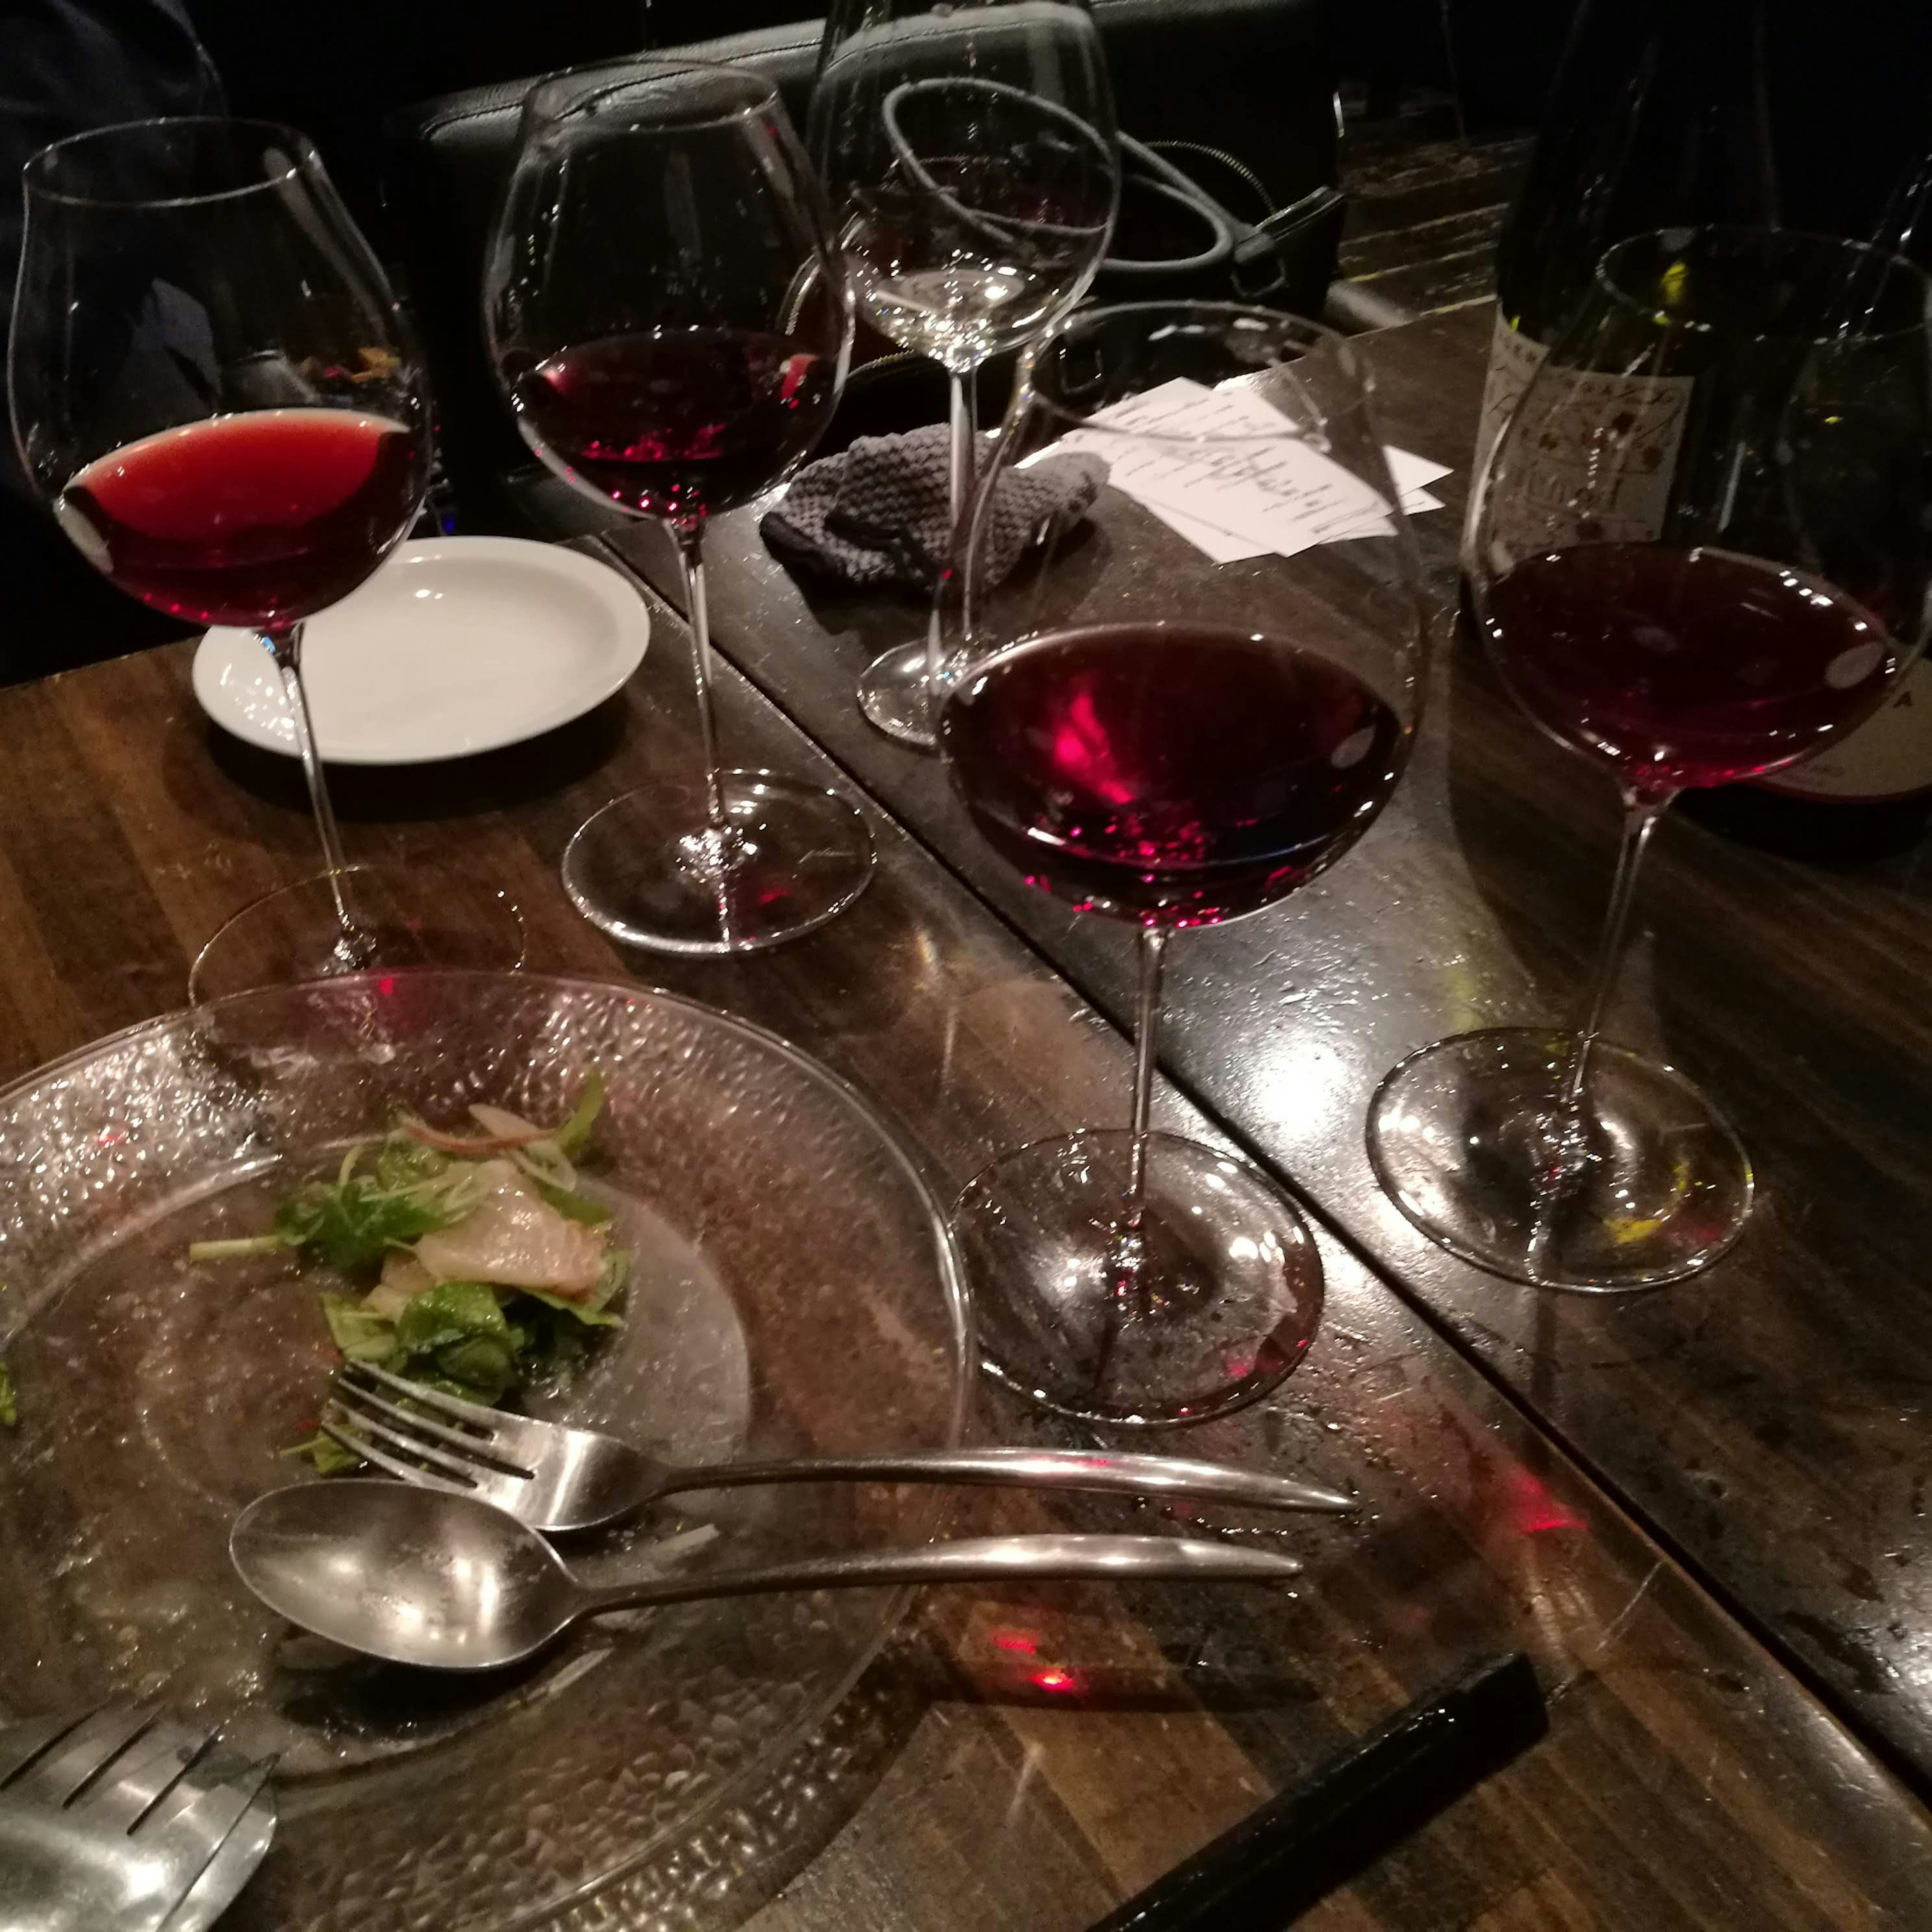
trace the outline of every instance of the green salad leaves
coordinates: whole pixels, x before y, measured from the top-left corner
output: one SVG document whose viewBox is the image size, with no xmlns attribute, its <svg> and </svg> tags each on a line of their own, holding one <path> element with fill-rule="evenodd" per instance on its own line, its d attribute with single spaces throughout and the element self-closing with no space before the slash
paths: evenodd
<svg viewBox="0 0 1932 1932">
<path fill-rule="evenodd" d="M 584 1360 L 598 1330 L 622 1325 L 613 1307 L 628 1279 L 628 1255 L 610 1244 L 608 1211 L 579 1191 L 572 1157 L 586 1146 L 602 1102 L 602 1083 L 593 1076 L 562 1125 L 545 1130 L 497 1108 L 472 1107 L 482 1132 L 459 1136 L 405 1117 L 380 1141 L 350 1148 L 332 1181 L 309 1182 L 281 1202 L 267 1233 L 193 1244 L 191 1262 L 218 1262 L 287 1251 L 351 1280 L 379 1277 L 361 1294 L 322 1292 L 320 1311 L 340 1355 L 488 1406 L 499 1405 L 523 1387 L 561 1376 Z M 354 1455 L 320 1431 L 288 1453 L 305 1454 L 324 1473 L 357 1462 Z"/>
</svg>

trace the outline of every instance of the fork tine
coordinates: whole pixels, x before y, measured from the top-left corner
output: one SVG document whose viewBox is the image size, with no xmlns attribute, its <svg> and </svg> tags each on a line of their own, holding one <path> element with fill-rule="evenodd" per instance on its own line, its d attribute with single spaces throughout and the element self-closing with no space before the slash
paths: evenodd
<svg viewBox="0 0 1932 1932">
<path fill-rule="evenodd" d="M 346 1360 L 336 1372 L 338 1378 L 353 1375 L 366 1377 L 433 1410 L 473 1424 L 494 1436 L 506 1419 L 502 1413 L 398 1376 L 368 1363 Z"/>
<path fill-rule="evenodd" d="M 70 1732 L 54 1750 L 41 1757 L 13 1787 L 16 1795 L 57 1805 L 64 1804 L 155 1723 L 158 1714 L 152 1706 L 110 1704 L 98 1710 Z"/>
<path fill-rule="evenodd" d="M 326 1411 L 318 1424 L 321 1431 L 344 1448 L 384 1472 L 410 1483 L 463 1495 L 474 1495 L 478 1485 L 467 1474 L 454 1480 L 418 1462 L 412 1462 L 390 1454 L 350 1426 L 344 1426 Z M 351 1421 L 346 1410 L 339 1412 L 344 1422 Z M 414 1454 L 416 1445 L 405 1444 Z"/>
<path fill-rule="evenodd" d="M 0 1732 L 0 1788 L 7 1784 L 101 1708 L 97 1706 L 93 1710 L 84 1710 L 10 1726 Z"/>
<path fill-rule="evenodd" d="M 338 1375 L 332 1385 L 332 1396 L 362 1422 L 367 1420 L 366 1412 L 371 1411 L 400 1426 L 405 1432 L 450 1444 L 460 1451 L 466 1463 L 484 1462 L 508 1473 L 528 1477 L 534 1472 L 510 1460 L 502 1451 L 494 1450 L 486 1438 L 452 1428 L 391 1402 Z"/>
<path fill-rule="evenodd" d="M 159 1723 L 124 1754 L 123 1766 L 112 1778 L 104 1778 L 73 1808 L 76 1814 L 107 1830 L 128 1831 L 188 1774 L 217 1736 L 213 1726 L 192 1728 L 169 1722 Z"/>
<path fill-rule="evenodd" d="M 338 1424 L 345 1424 L 358 1432 L 398 1451 L 417 1458 L 430 1469 L 459 1480 L 472 1484 L 488 1472 L 478 1459 L 449 1453 L 405 1430 L 394 1429 L 350 1406 L 340 1395 L 332 1395 L 332 1406 Z"/>
<path fill-rule="evenodd" d="M 184 1892 L 191 1888 L 260 1793 L 278 1760 L 270 1758 L 254 1762 L 229 1781 L 207 1787 L 178 1787 L 173 1796 L 151 1811 L 134 1832 L 133 1838 L 158 1858 L 178 1862 L 184 1870 Z"/>
<path fill-rule="evenodd" d="M 155 1932 L 207 1932 L 238 1894 L 262 1861 L 275 1834 L 278 1820 L 272 1786 L 264 1786 L 235 1828 L 227 1834 L 184 1898 Z"/>
</svg>

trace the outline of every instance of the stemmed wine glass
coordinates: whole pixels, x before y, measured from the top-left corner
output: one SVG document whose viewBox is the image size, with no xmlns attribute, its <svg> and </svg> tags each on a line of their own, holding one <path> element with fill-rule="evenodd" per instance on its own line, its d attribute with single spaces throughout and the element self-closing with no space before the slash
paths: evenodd
<svg viewBox="0 0 1932 1932">
<path fill-rule="evenodd" d="M 1599 1038 L 1643 850 L 1678 790 L 1747 780 L 1814 754 L 1868 717 L 1924 642 L 1932 573 L 1932 362 L 1928 333 L 1932 283 L 1910 263 L 1855 244 L 1787 231 L 1670 230 L 1621 243 L 1603 259 L 1587 306 L 1528 388 L 1478 484 L 1468 580 L 1474 614 L 1492 661 L 1516 700 L 1545 730 L 1616 780 L 1626 813 L 1622 852 L 1588 995 L 1576 1030 L 1496 1028 L 1444 1040 L 1404 1060 L 1382 1084 L 1369 1118 L 1369 1149 L 1382 1184 L 1409 1220 L 1450 1251 L 1517 1281 L 1599 1292 L 1636 1289 L 1689 1276 L 1726 1252 L 1744 1225 L 1754 1190 L 1749 1160 L 1722 1113 L 1682 1075 Z"/>
<path fill-rule="evenodd" d="M 324 872 L 260 900 L 223 926 L 194 964 L 192 995 L 379 964 L 517 965 L 523 952 L 522 923 L 507 898 L 476 883 L 346 863 L 314 740 L 301 675 L 303 622 L 360 585 L 412 527 L 426 488 L 430 438 L 421 364 L 380 267 L 336 196 L 311 143 L 292 130 L 267 123 L 187 116 L 128 124 L 74 136 L 39 151 L 23 170 L 26 222 L 8 357 L 13 427 L 26 472 L 79 550 L 120 589 L 152 607 L 202 624 L 238 626 L 256 632 L 279 669 L 322 848 Z"/>
<path fill-rule="evenodd" d="M 1313 1336 L 1322 1300 L 1320 1261 L 1294 1207 L 1246 1161 L 1149 1126 L 1164 956 L 1172 932 L 1256 913 L 1316 878 L 1352 844 L 1381 811 L 1405 766 L 1421 707 L 1429 634 L 1418 566 L 1354 352 L 1328 331 L 1277 312 L 1211 304 L 1139 304 L 1080 313 L 1022 358 L 1020 386 L 972 518 L 970 597 L 950 596 L 940 750 L 980 832 L 1034 885 L 1138 930 L 1140 968 L 1132 1126 L 1046 1138 L 1001 1155 L 964 1189 L 955 1218 L 973 1274 L 983 1359 L 995 1376 L 1047 1408 L 1095 1420 L 1156 1425 L 1198 1420 L 1255 1400 L 1292 1369 Z M 1102 493 L 1092 530 L 1052 538 L 1003 585 L 987 582 L 979 553 L 997 534 L 988 510 L 1000 473 L 1058 443 L 1105 459 L 1118 487 Z M 1201 523 L 1222 506 L 1272 495 L 1274 522 L 1244 542 Z M 1283 505 L 1318 506 L 1324 541 L 1298 548 Z"/>
<path fill-rule="evenodd" d="M 983 362 L 1037 337 L 1079 300 L 1103 259 L 1120 194 L 1118 141 L 1105 59 L 1087 0 L 838 0 L 828 14 L 810 116 L 811 148 L 834 206 L 837 234 L 862 316 L 892 343 L 938 360 L 950 382 L 950 490 L 955 521 L 971 494 L 975 455 L 974 374 Z M 940 648 L 937 598 L 926 636 L 883 654 L 867 668 L 859 688 L 862 710 L 873 725 L 901 741 L 929 748 L 934 742 L 932 693 Z"/>
<path fill-rule="evenodd" d="M 852 334 L 850 300 L 814 182 L 772 87 L 750 70 L 671 62 L 562 76 L 534 89 L 524 105 L 517 157 L 494 236 L 484 291 L 487 326 L 497 372 L 525 440 L 548 466 L 587 496 L 664 522 L 675 541 L 686 591 L 705 773 L 702 798 L 633 793 L 604 808 L 578 830 L 564 856 L 563 882 L 580 910 L 612 937 L 638 946 L 688 955 L 754 952 L 816 928 L 850 904 L 868 883 L 873 861 L 869 833 L 854 807 L 831 792 L 765 771 L 722 769 L 713 718 L 701 539 L 706 518 L 757 496 L 802 463 L 832 417 L 844 384 Z M 667 837 L 665 811 L 686 827 Z"/>
</svg>

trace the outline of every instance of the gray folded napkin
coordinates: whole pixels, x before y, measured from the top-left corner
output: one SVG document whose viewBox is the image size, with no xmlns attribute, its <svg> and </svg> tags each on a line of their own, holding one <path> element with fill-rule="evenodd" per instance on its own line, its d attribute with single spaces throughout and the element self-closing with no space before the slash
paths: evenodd
<svg viewBox="0 0 1932 1932">
<path fill-rule="evenodd" d="M 762 518 L 760 528 L 766 545 L 788 568 L 864 588 L 896 584 L 930 592 L 944 563 L 950 535 L 948 428 L 939 424 L 897 436 L 856 439 L 848 451 L 809 465 L 794 479 L 782 500 Z M 1030 546 L 1070 530 L 1089 510 L 1108 472 L 1102 458 L 1069 453 L 1010 471 L 998 482 L 980 560 L 988 584 L 1004 581 Z"/>
</svg>

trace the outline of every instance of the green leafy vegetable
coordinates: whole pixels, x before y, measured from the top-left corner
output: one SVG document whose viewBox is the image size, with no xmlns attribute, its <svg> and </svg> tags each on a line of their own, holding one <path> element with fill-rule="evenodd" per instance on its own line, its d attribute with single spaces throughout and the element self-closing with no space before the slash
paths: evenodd
<svg viewBox="0 0 1932 1932">
<path fill-rule="evenodd" d="M 560 1153 L 572 1157 L 587 1143 L 604 1100 L 604 1086 L 600 1074 L 593 1070 L 586 1078 L 574 1110 L 557 1130 L 548 1137 Z"/>
<path fill-rule="evenodd" d="M 347 1274 L 380 1266 L 386 1252 L 452 1224 L 475 1206 L 482 1191 L 475 1169 L 464 1164 L 452 1164 L 452 1172 L 406 1188 L 386 1187 L 378 1180 L 350 1179 L 338 1184 L 312 1183 L 280 1205 L 275 1216 L 276 1229 L 289 1244 L 310 1251 L 314 1257 Z"/>
<path fill-rule="evenodd" d="M 4 1360 L 0 1360 L 0 1425 L 10 1427 L 16 1425 L 18 1419 L 17 1396 L 10 1373 Z"/>
<path fill-rule="evenodd" d="M 361 1302 L 339 1295 L 324 1292 L 319 1298 L 334 1344 L 346 1359 L 386 1367 L 398 1353 L 398 1348 L 394 1321 L 365 1307 Z"/>
<path fill-rule="evenodd" d="M 362 1459 L 319 1430 L 312 1437 L 280 1452 L 285 1457 L 307 1456 L 319 1474 L 326 1475 L 361 1466 Z"/>
<path fill-rule="evenodd" d="M 382 1270 L 382 1291 L 363 1297 L 325 1292 L 318 1299 L 332 1340 L 343 1357 L 484 1406 L 496 1406 L 520 1385 L 550 1380 L 576 1366 L 589 1352 L 597 1330 L 622 1325 L 610 1306 L 628 1276 L 628 1255 L 607 1248 L 595 1289 L 582 1298 L 476 1281 L 441 1280 L 410 1293 L 411 1270 L 385 1268 L 386 1262 L 429 1234 L 454 1226 L 478 1206 L 493 1180 L 482 1159 L 428 1144 L 420 1124 L 404 1123 L 377 1142 L 363 1142 L 346 1151 L 332 1180 L 308 1183 L 280 1204 L 271 1233 L 193 1244 L 189 1257 L 200 1262 L 298 1250 L 304 1258 L 366 1280 Z M 569 1221 L 597 1229 L 609 1226 L 609 1212 L 575 1190 L 570 1154 L 585 1146 L 604 1102 L 602 1081 L 592 1074 L 569 1117 L 555 1132 L 509 1150 L 521 1186 Z M 284 1454 L 304 1456 L 322 1474 L 355 1466 L 360 1460 L 320 1430 Z M 11 1404 L 0 1368 L 0 1403 Z"/>
<path fill-rule="evenodd" d="M 552 1295 L 542 1291 L 526 1289 L 519 1291 L 519 1298 L 535 1303 L 553 1310 L 568 1315 L 580 1327 L 622 1327 L 622 1318 L 596 1304 L 594 1297 L 575 1300 Z"/>
<path fill-rule="evenodd" d="M 611 1218 L 609 1211 L 581 1195 L 537 1175 L 526 1173 L 523 1177 L 540 1198 L 565 1217 L 586 1226 L 600 1226 L 607 1224 Z"/>
</svg>

